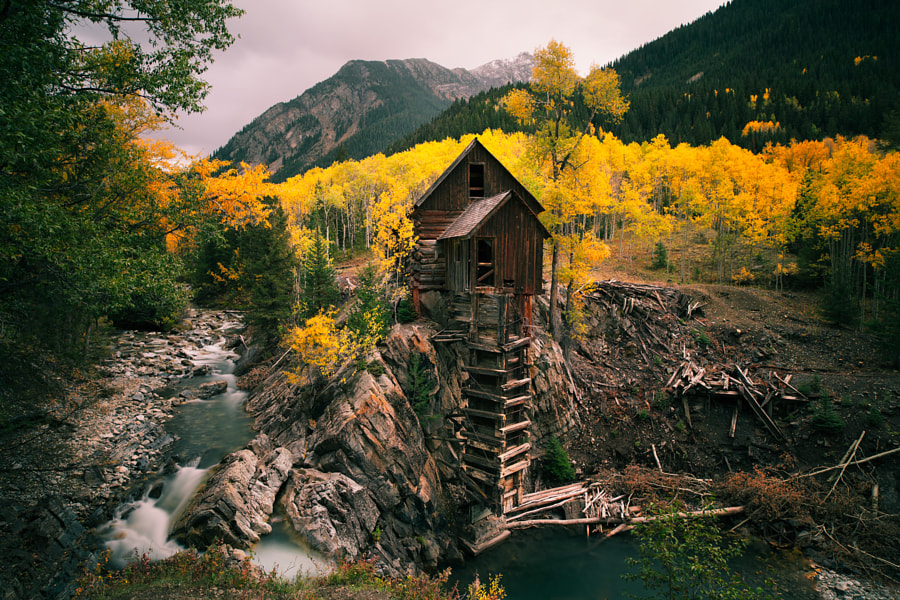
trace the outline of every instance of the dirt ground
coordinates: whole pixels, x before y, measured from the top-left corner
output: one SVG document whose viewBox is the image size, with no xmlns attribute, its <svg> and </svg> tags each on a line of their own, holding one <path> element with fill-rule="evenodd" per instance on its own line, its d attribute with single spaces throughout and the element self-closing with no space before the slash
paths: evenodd
<svg viewBox="0 0 900 600">
<path fill-rule="evenodd" d="M 735 482 L 754 489 L 756 505 L 773 504 L 772 499 L 786 499 L 776 512 L 770 505 L 750 513 L 750 526 L 773 543 L 787 546 L 807 539 L 821 560 L 879 563 L 878 574 L 888 579 L 900 577 L 895 559 L 900 553 L 896 539 L 900 530 L 900 453 L 861 465 L 847 467 L 835 486 L 826 476 L 796 477 L 801 473 L 838 464 L 850 446 L 862 436 L 855 458 L 859 459 L 900 447 L 900 375 L 894 367 L 897 349 L 885 349 L 871 333 L 828 325 L 819 315 L 814 295 L 712 285 L 678 286 L 678 291 L 700 305 L 692 316 L 662 313 L 649 318 L 619 313 L 603 315 L 601 330 L 576 346 L 570 360 L 577 383 L 584 392 L 581 404 L 583 426 L 564 440 L 581 476 L 619 481 L 661 472 L 710 481 L 709 493 L 735 495 L 723 500 L 743 501 Z M 711 399 L 707 393 L 690 394 L 683 398 L 664 386 L 686 358 L 712 372 L 727 371 L 737 364 L 755 380 L 777 372 L 807 396 L 775 404 L 772 416 L 787 438 L 778 440 L 742 402 L 733 437 L 729 433 L 736 401 Z M 837 430 L 824 430 L 813 417 L 827 403 L 844 424 Z M 654 484 L 670 492 L 679 485 L 676 477 Z"/>
</svg>

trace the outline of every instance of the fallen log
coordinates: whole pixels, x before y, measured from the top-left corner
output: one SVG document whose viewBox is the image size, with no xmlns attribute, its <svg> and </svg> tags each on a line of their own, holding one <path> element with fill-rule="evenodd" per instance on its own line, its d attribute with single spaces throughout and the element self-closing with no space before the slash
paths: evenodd
<svg viewBox="0 0 900 600">
<path fill-rule="evenodd" d="M 863 464 L 879 458 L 893 454 L 900 451 L 900 447 L 887 451 L 862 459 L 856 461 L 852 461 L 845 464 L 841 464 L 830 467 L 824 468 L 805 474 L 799 474 L 793 477 L 799 478 L 815 476 L 823 473 L 853 465 Z"/>
<path fill-rule="evenodd" d="M 508 523 L 507 528 L 512 529 L 518 529 L 546 525 L 564 526 L 577 525 L 608 524 L 621 524 L 632 525 L 670 517 L 667 515 L 662 517 L 636 517 L 632 519 L 624 519 L 616 517 L 600 518 L 554 519 L 537 519 Z M 688 512 L 680 512 L 673 515 L 681 518 L 716 517 L 742 514 L 745 509 L 744 505 L 719 509 Z"/>
</svg>

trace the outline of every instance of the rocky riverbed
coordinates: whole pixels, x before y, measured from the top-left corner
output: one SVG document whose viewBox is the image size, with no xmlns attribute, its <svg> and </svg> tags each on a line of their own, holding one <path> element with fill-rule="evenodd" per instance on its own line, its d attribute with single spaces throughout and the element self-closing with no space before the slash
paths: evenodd
<svg viewBox="0 0 900 600">
<path fill-rule="evenodd" d="M 192 360 L 207 346 L 229 339 L 239 343 L 240 315 L 229 311 L 190 310 L 180 328 L 168 333 L 121 332 L 114 337 L 109 358 L 100 365 L 95 376 L 74 384 L 60 386 L 67 392 L 50 405 L 43 423 L 21 431 L 5 433 L 0 445 L 0 556 L 4 556 L 0 579 L 5 598 L 68 598 L 74 593 L 76 577 L 83 565 L 96 561 L 101 544 L 92 531 L 112 517 L 115 508 L 139 492 L 147 477 L 170 467 L 176 438 L 166 431 L 165 424 L 183 402 L 219 392 L 224 382 L 210 382 L 199 390 L 183 389 L 181 384 L 192 376 L 206 374 L 209 368 Z"/>
</svg>

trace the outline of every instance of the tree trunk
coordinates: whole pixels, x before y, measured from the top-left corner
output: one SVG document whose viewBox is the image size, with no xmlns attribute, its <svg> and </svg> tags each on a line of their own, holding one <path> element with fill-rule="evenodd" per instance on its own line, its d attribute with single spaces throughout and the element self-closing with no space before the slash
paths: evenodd
<svg viewBox="0 0 900 600">
<path fill-rule="evenodd" d="M 549 321 L 551 334 L 553 338 L 559 341 L 562 333 L 562 326 L 558 304 L 559 300 L 558 281 L 559 255 L 559 249 L 558 245 L 555 241 L 553 244 L 551 268 L 551 279 L 550 302 Z"/>
</svg>

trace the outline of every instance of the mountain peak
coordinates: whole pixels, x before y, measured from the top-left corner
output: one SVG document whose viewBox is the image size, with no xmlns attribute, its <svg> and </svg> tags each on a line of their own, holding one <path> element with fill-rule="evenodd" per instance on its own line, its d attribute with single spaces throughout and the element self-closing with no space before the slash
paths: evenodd
<svg viewBox="0 0 900 600">
<path fill-rule="evenodd" d="M 280 170 L 277 178 L 281 179 L 302 172 L 342 146 L 350 158 L 361 158 L 380 151 L 437 115 L 455 100 L 468 98 L 487 89 L 530 79 L 534 60 L 530 54 L 522 53 L 511 59 L 495 60 L 470 71 L 465 69 L 449 69 L 424 58 L 380 61 L 350 60 L 341 67 L 335 75 L 317 84 L 292 100 L 275 104 L 234 136 L 214 154 L 216 158 L 266 165 L 273 171 Z"/>
</svg>

